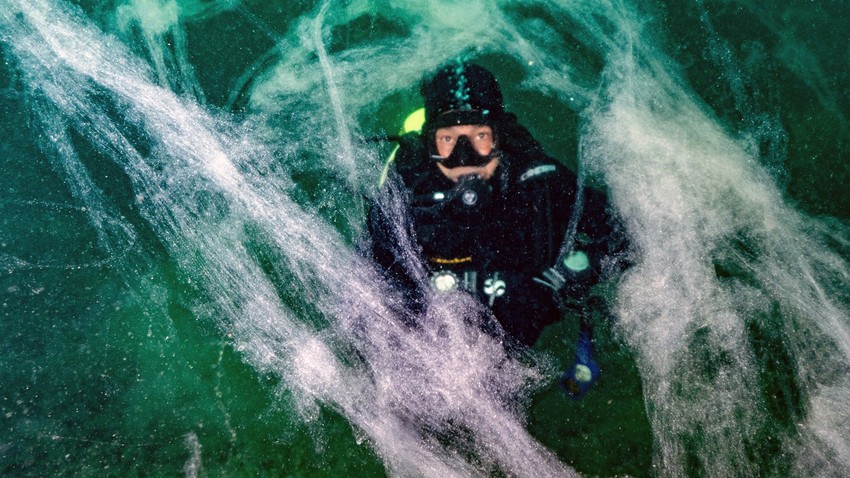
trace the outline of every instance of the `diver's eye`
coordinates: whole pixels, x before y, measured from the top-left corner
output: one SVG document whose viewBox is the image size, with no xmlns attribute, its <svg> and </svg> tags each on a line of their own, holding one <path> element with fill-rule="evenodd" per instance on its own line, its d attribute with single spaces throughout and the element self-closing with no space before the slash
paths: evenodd
<svg viewBox="0 0 850 478">
<path fill-rule="evenodd" d="M 452 143 L 454 140 L 455 139 L 451 136 L 443 136 L 442 138 L 441 136 L 441 141 L 445 143 Z"/>
</svg>

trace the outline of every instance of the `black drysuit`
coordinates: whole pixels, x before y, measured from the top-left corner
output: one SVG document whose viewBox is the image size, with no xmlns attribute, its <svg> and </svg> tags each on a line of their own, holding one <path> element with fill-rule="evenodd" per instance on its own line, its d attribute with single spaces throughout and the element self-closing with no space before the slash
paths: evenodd
<svg viewBox="0 0 850 478">
<path fill-rule="evenodd" d="M 442 275 L 450 274 L 459 287 L 473 293 L 488 306 L 510 340 L 532 346 L 545 326 L 560 320 L 565 297 L 582 301 L 590 287 L 598 281 L 602 261 L 612 253 L 612 233 L 604 195 L 585 187 L 577 222 L 573 250 L 581 250 L 589 258 L 589 267 L 581 272 L 559 267 L 567 282 L 556 291 L 540 280 L 544 271 L 555 265 L 576 206 L 577 176 L 544 153 L 526 130 L 508 114 L 499 128 L 500 165 L 486 184 L 492 189 L 487 205 L 470 212 L 460 205 L 455 193 L 456 185 L 441 173 L 430 156 L 425 137 L 414 135 L 404 137 L 396 157 L 392 180 L 401 181 L 403 188 L 385 187 L 380 194 L 404 194 L 401 202 L 407 208 L 406 227 L 413 237 L 432 283 Z M 373 256 L 395 283 L 406 289 L 412 308 L 420 307 L 423 294 L 416 289 L 429 286 L 429 280 L 416 280 L 408 267 L 398 236 L 399 230 L 383 208 L 371 207 L 368 224 Z M 377 201 L 386 205 L 393 201 Z"/>
</svg>

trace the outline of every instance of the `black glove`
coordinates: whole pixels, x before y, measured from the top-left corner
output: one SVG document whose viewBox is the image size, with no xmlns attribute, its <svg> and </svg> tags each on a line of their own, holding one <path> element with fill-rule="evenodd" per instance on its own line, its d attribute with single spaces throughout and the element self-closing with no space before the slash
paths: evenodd
<svg viewBox="0 0 850 478">
<path fill-rule="evenodd" d="M 559 260 L 555 265 L 544 270 L 539 276 L 533 280 L 550 289 L 554 292 L 559 304 L 564 305 L 571 302 L 586 300 L 590 288 L 595 282 L 595 272 L 592 268 L 587 254 L 580 250 L 574 250 L 565 257 Z"/>
</svg>

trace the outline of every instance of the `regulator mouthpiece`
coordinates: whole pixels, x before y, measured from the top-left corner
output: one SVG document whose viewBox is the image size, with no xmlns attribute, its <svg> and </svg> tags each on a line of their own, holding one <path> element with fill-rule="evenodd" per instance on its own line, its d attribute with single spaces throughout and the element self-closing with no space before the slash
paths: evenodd
<svg viewBox="0 0 850 478">
<path fill-rule="evenodd" d="M 468 213 L 481 211 L 489 204 L 492 193 L 492 187 L 477 174 L 470 174 L 461 176 L 452 191 L 451 200 L 454 211 Z"/>
</svg>

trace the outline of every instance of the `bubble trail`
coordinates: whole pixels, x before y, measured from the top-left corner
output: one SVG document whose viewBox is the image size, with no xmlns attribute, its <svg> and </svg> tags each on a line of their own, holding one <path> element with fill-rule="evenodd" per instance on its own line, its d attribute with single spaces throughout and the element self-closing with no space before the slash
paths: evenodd
<svg viewBox="0 0 850 478">
<path fill-rule="evenodd" d="M 399 475 L 460 476 L 487 474 L 494 468 L 516 476 L 568 476 L 574 473 L 531 437 L 503 398 L 537 378 L 536 372 L 507 359 L 500 345 L 463 319 L 483 312 L 468 296 L 435 298 L 420 331 L 410 331 L 399 318 L 400 300 L 371 265 L 352 250 L 338 233 L 314 213 L 295 204 L 286 194 L 294 186 L 285 178 L 268 176 L 254 167 L 259 160 L 268 160 L 269 151 L 226 117 L 214 116 L 189 99 L 180 97 L 152 81 L 156 74 L 138 62 L 122 45 L 97 30 L 75 8 L 44 2 L 3 2 L 1 19 L 31 96 L 39 100 L 41 118 L 67 124 L 68 130 L 82 135 L 123 169 L 133 186 L 139 209 L 181 268 L 212 299 L 216 321 L 233 339 L 235 348 L 260 372 L 280 376 L 306 420 L 321 406 L 333 407 L 348 418 L 354 428 L 365 433 L 391 473 Z M 258 259 L 257 242 L 273 259 L 271 268 L 290 279 L 284 286 L 300 290 L 304 300 L 313 302 L 328 320 L 324 326 L 303 320 L 282 302 L 276 287 Z M 467 457 L 444 446 L 437 437 L 470 429 L 468 448 L 479 464 L 470 464 Z M 71 169 L 59 169 L 70 182 L 74 177 L 66 172 L 87 167 L 83 158 L 59 151 L 59 160 L 71 163 Z M 101 193 L 88 187 L 80 191 L 83 201 Z"/>
</svg>

